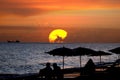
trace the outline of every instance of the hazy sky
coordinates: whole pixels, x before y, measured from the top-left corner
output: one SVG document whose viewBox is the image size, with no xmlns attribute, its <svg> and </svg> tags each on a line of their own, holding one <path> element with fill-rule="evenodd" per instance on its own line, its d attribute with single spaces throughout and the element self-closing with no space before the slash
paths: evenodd
<svg viewBox="0 0 120 80">
<path fill-rule="evenodd" d="M 52 30 L 60 28 L 66 30 L 68 33 L 68 35 L 64 42 L 120 42 L 120 0 L 0 0 L 0 42 L 4 42 L 8 40 L 20 40 L 23 42 L 49 42 L 48 38 L 49 34 Z"/>
</svg>

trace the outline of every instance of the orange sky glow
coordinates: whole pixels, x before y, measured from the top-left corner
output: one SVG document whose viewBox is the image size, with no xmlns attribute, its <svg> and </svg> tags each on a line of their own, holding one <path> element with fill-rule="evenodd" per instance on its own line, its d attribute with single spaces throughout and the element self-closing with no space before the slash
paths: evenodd
<svg viewBox="0 0 120 80">
<path fill-rule="evenodd" d="M 48 37 L 50 32 L 55 29 L 63 29 L 67 31 L 68 32 L 68 36 L 66 38 L 64 42 L 66 43 L 83 42 L 120 42 L 120 21 L 119 23 L 120 17 L 120 0 L 0 0 L 0 42 L 4 42 L 8 40 L 20 40 L 23 42 L 49 42 Z"/>
</svg>

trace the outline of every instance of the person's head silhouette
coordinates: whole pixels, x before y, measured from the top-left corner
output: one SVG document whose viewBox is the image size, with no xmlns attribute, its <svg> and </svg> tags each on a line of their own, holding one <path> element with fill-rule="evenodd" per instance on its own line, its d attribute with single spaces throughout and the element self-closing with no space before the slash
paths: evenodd
<svg viewBox="0 0 120 80">
<path fill-rule="evenodd" d="M 55 63 L 53 63 L 53 67 L 56 67 L 58 65 Z"/>
<path fill-rule="evenodd" d="M 48 63 L 50 62 L 46 63 L 46 67 L 50 67 L 50 63 Z"/>
</svg>

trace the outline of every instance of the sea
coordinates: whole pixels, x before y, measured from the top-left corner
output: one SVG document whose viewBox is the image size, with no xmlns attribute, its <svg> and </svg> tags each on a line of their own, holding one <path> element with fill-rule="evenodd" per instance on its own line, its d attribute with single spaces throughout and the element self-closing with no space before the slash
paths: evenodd
<svg viewBox="0 0 120 80">
<path fill-rule="evenodd" d="M 113 55 L 106 56 L 102 56 L 102 62 L 114 62 L 118 57 L 118 55 L 113 53 L 109 52 L 109 50 L 118 47 L 120 47 L 120 43 L 60 43 L 62 44 L 55 43 L 49 44 L 51 43 L 0 43 L 0 74 L 21 74 L 34 73 L 38 73 L 40 69 L 44 68 L 46 63 L 48 62 L 52 63 L 50 64 L 57 63 L 62 69 L 63 63 L 63 57 L 61 56 L 56 56 L 50 55 L 45 52 L 47 52 L 57 48 L 64 47 L 70 48 L 73 49 L 79 47 L 84 47 L 92 49 L 98 51 L 103 51 L 111 53 Z M 80 66 L 79 62 L 80 64 L 79 56 L 66 56 L 65 58 L 65 62 L 64 64 L 65 68 L 71 68 L 78 67 Z M 98 63 L 100 60 L 99 56 L 90 56 L 84 55 L 86 56 L 82 56 L 82 68 L 90 58 L 96 63 Z"/>
</svg>

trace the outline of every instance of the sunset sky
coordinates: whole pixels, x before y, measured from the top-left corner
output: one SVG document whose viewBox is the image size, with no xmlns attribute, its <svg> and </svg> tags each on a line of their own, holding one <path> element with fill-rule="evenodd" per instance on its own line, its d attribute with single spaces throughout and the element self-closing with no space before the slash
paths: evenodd
<svg viewBox="0 0 120 80">
<path fill-rule="evenodd" d="M 48 38 L 51 31 L 55 29 L 63 29 L 68 32 L 68 35 L 64 41 L 66 43 L 86 42 L 120 42 L 120 0 L 0 0 L 0 42 L 5 42 L 8 40 L 20 40 L 23 42 L 49 42 Z"/>
</svg>

